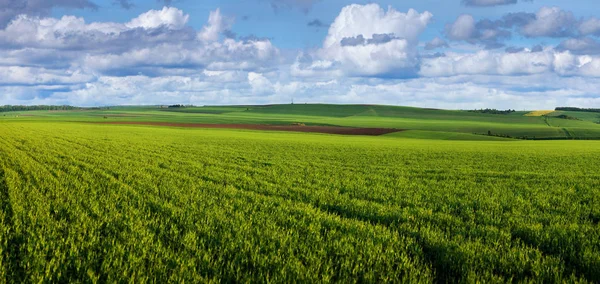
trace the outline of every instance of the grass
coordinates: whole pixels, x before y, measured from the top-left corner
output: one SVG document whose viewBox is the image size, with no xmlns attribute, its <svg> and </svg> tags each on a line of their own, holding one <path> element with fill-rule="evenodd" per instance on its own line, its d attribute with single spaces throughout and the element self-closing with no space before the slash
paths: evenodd
<svg viewBox="0 0 600 284">
<path fill-rule="evenodd" d="M 0 274 L 17 282 L 165 282 L 169 281 L 280 282 L 394 282 L 403 280 L 409 282 L 600 281 L 600 226 L 600 180 L 599 169 L 600 141 L 451 141 L 412 139 L 395 137 L 352 137 L 317 134 L 101 125 L 59 122 L 10 122 L 0 123 L 0 172 L 1 216 Z"/>
<path fill-rule="evenodd" d="M 552 114 L 552 116 L 567 115 L 567 116 L 576 118 L 585 121 L 587 121 L 595 123 L 600 123 L 600 113 L 589 112 L 585 112 L 565 111 L 557 111 Z"/>
<path fill-rule="evenodd" d="M 581 120 L 563 119 L 554 116 L 528 117 L 522 112 L 500 115 L 387 106 L 276 105 L 272 106 L 204 107 L 173 111 L 149 107 L 114 107 L 109 110 L 57 112 L 40 111 L 0 113 L 0 282 L 101 282 L 361 282 L 370 283 L 393 282 L 437 283 L 442 282 L 600 282 L 600 141 L 528 141 L 497 137 L 503 135 L 534 138 L 600 138 L 598 126 L 588 114 L 567 113 Z M 110 121 L 140 121 L 171 122 L 329 125 L 398 128 L 407 130 L 376 137 L 223 129 L 182 128 L 88 123 Z"/>
<path fill-rule="evenodd" d="M 470 134 L 466 133 L 452 132 L 429 131 L 415 130 L 407 130 L 409 131 L 395 132 L 397 133 L 386 134 L 385 136 L 389 137 L 408 138 L 418 139 L 439 140 L 451 140 L 474 141 L 515 141 L 511 139 L 493 136 Z"/>
<path fill-rule="evenodd" d="M 162 109 L 158 107 L 114 107 L 109 110 L 77 111 L 68 112 L 44 111 L 13 113 L 5 113 L 0 119 L 26 121 L 34 121 L 42 119 L 49 121 L 79 121 L 84 122 L 119 121 L 140 121 L 194 123 L 236 124 L 240 123 L 286 125 L 297 123 L 303 123 L 307 125 L 327 125 L 361 127 L 381 127 L 430 132 L 436 132 L 441 138 L 446 137 L 448 132 L 460 133 L 461 139 L 472 137 L 474 141 L 482 139 L 471 134 L 500 136 L 516 138 L 557 139 L 575 138 L 594 139 L 600 138 L 600 119 L 597 114 L 580 112 L 554 112 L 545 116 L 527 116 L 530 112 L 517 112 L 509 114 L 486 114 L 473 112 L 372 105 L 350 105 L 296 104 L 290 105 L 247 106 L 215 106 Z M 573 120 L 556 118 L 562 113 L 581 120 Z M 14 117 L 19 114 L 26 114 L 28 117 Z M 575 137 L 566 135 L 571 132 Z"/>
</svg>

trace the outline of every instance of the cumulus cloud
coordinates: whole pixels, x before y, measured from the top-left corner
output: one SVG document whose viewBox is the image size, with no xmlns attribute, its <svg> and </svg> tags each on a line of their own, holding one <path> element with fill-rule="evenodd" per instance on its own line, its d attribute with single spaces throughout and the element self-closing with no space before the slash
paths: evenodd
<svg viewBox="0 0 600 284">
<path fill-rule="evenodd" d="M 575 54 L 583 55 L 587 55 L 600 54 L 600 42 L 597 41 L 591 38 L 574 38 L 568 39 L 562 42 L 557 46 L 557 50 L 565 51 L 569 51 Z"/>
<path fill-rule="evenodd" d="M 163 10 L 151 10 L 147 12 L 140 15 L 129 22 L 125 24 L 128 28 L 139 28 L 150 29 L 154 28 L 165 27 L 172 30 L 177 30 L 181 29 L 185 26 L 189 19 L 189 15 L 185 14 L 181 10 L 171 7 L 163 7 Z"/>
<path fill-rule="evenodd" d="M 438 37 L 435 37 L 435 38 L 425 44 L 425 49 L 427 50 L 431 50 L 439 48 L 449 47 L 448 43 L 444 40 Z"/>
<path fill-rule="evenodd" d="M 88 74 L 84 74 L 79 71 L 65 70 L 55 70 L 51 69 L 30 67 L 14 66 L 0 66 L 0 85 L 4 84 L 19 85 L 68 85 L 88 82 L 94 78 Z"/>
<path fill-rule="evenodd" d="M 531 49 L 515 50 L 512 52 L 507 52 L 479 51 L 473 54 L 451 53 L 447 53 L 445 57 L 429 58 L 423 59 L 423 63 L 420 70 L 420 75 L 426 77 L 438 77 L 464 75 L 492 75 L 515 76 L 538 74 L 550 74 L 554 73 L 563 76 L 582 76 L 595 77 L 600 75 L 600 70 L 597 65 L 600 58 L 587 55 L 578 55 L 568 51 L 555 50 L 551 48 L 547 48 L 541 51 Z"/>
<path fill-rule="evenodd" d="M 203 27 L 202 31 L 198 35 L 201 40 L 206 42 L 210 42 L 217 41 L 220 35 L 221 34 L 229 29 L 231 25 L 231 20 L 226 18 L 222 16 L 219 9 L 211 12 L 209 16 L 208 25 Z"/>
<path fill-rule="evenodd" d="M 580 33 L 583 35 L 593 35 L 600 36 L 600 19 L 593 17 L 591 17 L 580 24 L 578 28 Z"/>
<path fill-rule="evenodd" d="M 322 60 L 334 62 L 340 65 L 344 72 L 352 76 L 411 76 L 415 73 L 418 63 L 416 48 L 418 44 L 418 37 L 425 29 L 431 20 L 432 14 L 428 12 L 420 13 L 411 9 L 406 14 L 389 7 L 387 11 L 376 4 L 360 5 L 353 4 L 343 8 L 340 13 L 330 27 L 322 48 L 318 50 L 316 57 Z"/>
<path fill-rule="evenodd" d="M 507 47 L 505 50 L 506 53 L 517 53 L 525 51 L 525 48 L 523 47 L 514 47 L 510 46 L 512 47 Z"/>
<path fill-rule="evenodd" d="M 521 34 L 522 34 L 528 37 L 561 37 L 572 36 L 575 32 L 575 28 L 578 22 L 573 13 L 562 10 L 557 7 L 542 7 L 536 14 L 534 20 L 528 23 L 521 28 Z"/>
<path fill-rule="evenodd" d="M 432 50 L 449 46 L 445 39 L 437 38 L 420 44 L 419 38 L 432 20 L 431 12 L 403 11 L 370 4 L 345 6 L 330 26 L 318 21 L 308 26 L 319 27 L 329 26 L 322 46 L 300 52 L 295 58 L 291 51 L 280 51 L 269 39 L 251 35 L 239 36 L 232 33 L 233 19 L 217 10 L 211 12 L 205 25 L 198 30 L 189 25 L 190 16 L 174 7 L 151 10 L 125 22 L 87 22 L 81 17 L 67 16 L 52 18 L 43 13 L 27 13 L 17 16 L 4 28 L 0 28 L 0 102 L 14 104 L 64 104 L 85 105 L 144 104 L 239 104 L 288 103 L 291 97 L 303 102 L 356 103 L 376 103 L 448 108 L 543 108 L 558 105 L 589 105 L 600 102 L 594 95 L 600 87 L 600 55 L 595 18 L 573 21 L 567 12 L 550 8 L 533 13 L 511 13 L 494 20 L 485 19 L 477 20 L 469 15 L 462 15 L 444 30 L 449 40 L 466 42 L 493 48 L 503 45 L 513 32 L 530 37 L 566 37 L 557 47 L 536 45 L 530 48 L 508 46 L 504 49 L 483 50 L 452 44 L 462 50 L 444 49 L 444 53 L 420 54 L 418 49 Z M 311 7 L 315 1 L 282 1 L 280 7 Z M 566 26 L 538 27 L 551 24 L 553 18 Z"/>
<path fill-rule="evenodd" d="M 94 10 L 98 9 L 98 7 L 95 3 L 88 0 L 0 0 L 0 28 L 4 28 L 9 22 L 19 15 L 40 16 L 48 16 L 53 8 L 65 8 L 84 9 L 86 8 Z"/>
<path fill-rule="evenodd" d="M 226 39 L 221 42 L 215 42 L 205 45 L 192 42 L 187 44 L 183 43 L 164 43 L 159 45 L 136 49 L 119 54 L 107 54 L 87 55 L 82 61 L 84 66 L 96 71 L 113 75 L 128 75 L 140 73 L 151 76 L 157 76 L 167 71 L 164 69 L 182 69 L 188 73 L 194 73 L 196 69 L 218 70 L 259 70 L 274 63 L 279 51 L 268 41 L 238 41 L 231 39 Z"/>
<path fill-rule="evenodd" d="M 211 12 L 207 24 L 199 33 L 186 25 L 190 16 L 175 8 L 166 7 L 161 10 L 151 10 L 125 23 L 98 22 L 87 24 L 82 17 L 64 16 L 60 19 L 31 17 L 24 15 L 20 16 L 5 29 L 0 31 L 0 45 L 14 49 L 3 54 L 9 56 L 3 60 L 15 64 L 41 65 L 67 60 L 68 65 L 77 65 L 91 72 L 119 72 L 124 75 L 139 72 L 157 74 L 166 68 L 196 68 L 209 66 L 220 69 L 235 68 L 258 69 L 271 62 L 278 52 L 268 39 L 246 39 L 240 42 L 230 38 L 219 41 L 219 34 L 231 25 L 221 14 L 219 10 Z M 162 69 L 147 70 L 154 65 Z"/>
<path fill-rule="evenodd" d="M 59 19 L 55 18 L 40 18 L 23 15 L 19 16 L 7 26 L 5 30 L 0 30 L 0 45 L 13 48 L 55 49 L 74 52 L 87 50 L 88 51 L 117 53 L 129 50 L 136 47 L 142 47 L 148 45 L 153 45 L 163 42 L 174 42 L 189 41 L 195 39 L 195 34 L 191 28 L 183 28 L 183 23 L 187 20 L 187 16 L 180 11 L 171 14 L 183 16 L 178 20 L 171 18 L 162 19 L 159 14 L 156 18 L 149 15 L 157 15 L 156 11 L 151 11 L 125 24 L 108 22 L 86 23 L 83 18 L 71 16 L 64 16 Z"/>
<path fill-rule="evenodd" d="M 300 53 L 296 58 L 295 62 L 291 65 L 290 70 L 290 74 L 295 77 L 301 77 L 306 80 L 308 80 L 311 78 L 318 78 L 339 77 L 343 76 L 343 72 L 340 70 L 339 65 L 332 61 L 315 58 L 309 54 L 304 53 Z"/>
<path fill-rule="evenodd" d="M 464 14 L 458 17 L 455 22 L 446 26 L 446 34 L 450 39 L 457 40 L 467 40 L 473 38 L 476 32 L 475 24 L 475 20 L 472 15 Z"/>
<path fill-rule="evenodd" d="M 176 97 L 178 102 L 186 92 L 218 94 L 221 89 L 241 90 L 246 89 L 251 93 L 249 82 L 242 83 L 248 72 L 263 72 L 278 63 L 279 51 L 268 39 L 250 38 L 239 40 L 232 38 L 219 39 L 219 34 L 224 32 L 232 23 L 217 10 L 212 12 L 205 27 L 197 31 L 187 25 L 190 16 L 175 8 L 167 7 L 160 10 L 151 10 L 125 23 L 102 22 L 86 23 L 83 18 L 71 16 L 57 18 L 20 15 L 4 29 L 0 30 L 0 86 L 5 92 L 3 102 L 38 102 L 89 105 L 102 104 L 106 102 L 125 103 L 167 102 Z M 144 97 L 148 90 L 155 98 Z M 196 101 L 188 97 L 185 101 Z"/>
<path fill-rule="evenodd" d="M 460 75 L 449 77 L 402 79 L 340 78 L 332 80 L 310 81 L 285 81 L 269 79 L 261 81 L 268 76 L 262 73 L 252 75 L 257 88 L 264 82 L 264 90 L 254 89 L 245 75 L 245 80 L 234 74 L 235 80 L 224 83 L 218 80 L 211 80 L 209 75 L 189 76 L 166 76 L 160 77 L 136 76 L 116 77 L 104 76 L 79 88 L 64 92 L 61 86 L 26 86 L 22 87 L 0 86 L 0 101 L 11 104 L 33 103 L 38 104 L 72 104 L 85 106 L 123 104 L 170 104 L 174 102 L 199 105 L 228 104 L 289 103 L 291 96 L 298 102 L 396 104 L 424 107 L 463 109 L 484 108 L 488 107 L 505 109 L 509 108 L 526 109 L 552 108 L 558 105 L 586 106 L 600 103 L 600 98 L 593 95 L 600 86 L 600 78 L 564 77 L 554 74 L 537 74 L 521 76 Z M 212 76 L 230 76 L 230 72 L 218 73 L 211 73 Z M 44 95 L 49 92 L 56 92 L 51 96 Z M 267 91 L 259 94 L 254 92 Z"/>
<path fill-rule="evenodd" d="M 600 34 L 600 20 L 593 17 L 586 20 L 577 19 L 572 12 L 565 11 L 557 7 L 542 7 L 535 13 L 519 12 L 506 14 L 497 20 L 487 19 L 476 20 L 472 15 L 466 14 L 460 15 L 454 22 L 450 23 L 445 26 L 445 34 L 449 40 L 462 41 L 483 46 L 488 49 L 493 49 L 505 46 L 505 41 L 511 38 L 514 32 L 526 37 L 531 38 L 549 37 L 555 38 L 578 37 L 588 35 L 596 35 Z"/>
<path fill-rule="evenodd" d="M 361 5 L 353 4 L 343 8 L 331 26 L 328 34 L 325 40 L 324 46 L 329 47 L 338 44 L 342 38 L 363 35 L 370 37 L 374 34 L 393 34 L 397 37 L 413 42 L 417 41 L 418 36 L 422 33 L 432 19 L 433 15 L 428 12 L 420 13 L 412 9 L 405 13 L 400 12 L 389 6 L 387 11 L 376 4 Z"/>
<path fill-rule="evenodd" d="M 272 93 L 274 90 L 272 85 L 270 81 L 262 74 L 261 73 L 249 72 L 248 75 L 248 81 L 251 87 L 252 91 L 253 94 L 257 94 L 259 95 Z"/>
<path fill-rule="evenodd" d="M 511 34 L 508 30 L 501 28 L 502 24 L 488 20 L 475 21 L 472 15 L 464 14 L 458 17 L 453 23 L 445 25 L 445 33 L 448 38 L 452 40 L 470 42 L 468 43 L 482 45 L 489 49 L 499 48 L 505 45 L 499 41 L 512 37 Z"/>
</svg>

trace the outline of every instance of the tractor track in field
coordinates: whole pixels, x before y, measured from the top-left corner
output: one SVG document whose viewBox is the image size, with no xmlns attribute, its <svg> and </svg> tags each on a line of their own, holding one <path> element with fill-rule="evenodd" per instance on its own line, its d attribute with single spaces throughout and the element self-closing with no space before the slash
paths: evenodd
<svg viewBox="0 0 600 284">
<path fill-rule="evenodd" d="M 257 130 L 278 131 L 298 132 L 319 133 L 345 135 L 353 135 L 376 136 L 397 132 L 404 131 L 404 129 L 384 128 L 364 128 L 335 126 L 312 126 L 290 125 L 276 125 L 254 124 L 214 124 L 192 123 L 153 122 L 138 122 L 116 121 L 114 122 L 91 122 L 98 124 L 125 125 L 137 125 L 160 126 L 174 127 L 195 128 L 209 128 L 232 129 Z"/>
<path fill-rule="evenodd" d="M 573 137 L 571 133 L 569 132 L 567 128 L 562 128 L 562 130 L 564 133 L 567 139 L 573 139 Z"/>
</svg>

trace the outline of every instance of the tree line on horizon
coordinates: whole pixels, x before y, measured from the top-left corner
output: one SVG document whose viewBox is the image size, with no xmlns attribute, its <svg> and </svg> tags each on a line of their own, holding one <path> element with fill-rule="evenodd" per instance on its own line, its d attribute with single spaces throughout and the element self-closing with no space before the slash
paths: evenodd
<svg viewBox="0 0 600 284">
<path fill-rule="evenodd" d="M 556 106 L 555 111 L 570 111 L 589 112 L 595 112 L 600 113 L 600 108 L 587 108 L 569 107 L 557 107 Z"/>
<path fill-rule="evenodd" d="M 78 107 L 67 105 L 33 105 L 29 106 L 23 105 L 5 105 L 0 107 L 0 112 L 23 111 L 27 111 L 50 110 L 90 110 L 109 109 L 106 107 Z"/>
<path fill-rule="evenodd" d="M 479 113 L 492 114 L 508 114 L 516 112 L 515 110 L 511 109 L 506 110 L 502 110 L 486 108 L 487 109 L 481 109 L 469 110 L 469 112 Z"/>
</svg>

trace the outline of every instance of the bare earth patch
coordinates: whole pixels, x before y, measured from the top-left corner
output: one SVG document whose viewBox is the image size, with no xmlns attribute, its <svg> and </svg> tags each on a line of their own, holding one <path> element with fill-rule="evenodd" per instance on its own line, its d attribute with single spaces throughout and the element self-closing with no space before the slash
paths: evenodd
<svg viewBox="0 0 600 284">
<path fill-rule="evenodd" d="M 237 129 L 259 130 L 278 131 L 306 132 L 332 134 L 347 135 L 360 135 L 377 136 L 402 131 L 401 129 L 385 128 L 362 128 L 333 126 L 312 126 L 290 125 L 275 125 L 241 124 L 212 124 L 190 123 L 155 122 L 133 122 L 118 121 L 114 122 L 96 122 L 102 124 L 131 125 L 142 125 L 159 126 L 178 127 L 201 128 L 214 128 Z"/>
<path fill-rule="evenodd" d="M 122 114 L 97 114 L 93 116 L 106 117 L 139 117 L 142 115 Z"/>
</svg>

